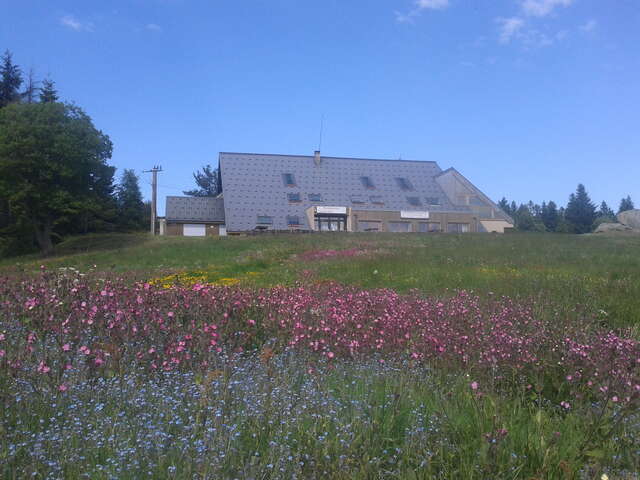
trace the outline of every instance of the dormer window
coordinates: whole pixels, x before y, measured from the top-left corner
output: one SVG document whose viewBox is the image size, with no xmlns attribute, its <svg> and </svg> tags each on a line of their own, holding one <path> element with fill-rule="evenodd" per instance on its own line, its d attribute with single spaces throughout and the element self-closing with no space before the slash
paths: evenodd
<svg viewBox="0 0 640 480">
<path fill-rule="evenodd" d="M 283 173 L 282 176 L 284 184 L 287 187 L 295 187 L 296 185 L 294 175 L 291 173 Z"/>
<path fill-rule="evenodd" d="M 426 197 L 425 199 L 427 204 L 430 205 L 441 205 L 440 199 L 437 197 Z"/>
<path fill-rule="evenodd" d="M 412 197 L 407 197 L 407 202 L 412 206 L 418 207 L 422 205 L 421 201 L 420 201 L 419 197 L 411 196 Z"/>
<path fill-rule="evenodd" d="M 297 193 L 288 193 L 287 196 L 289 202 L 292 203 L 297 203 L 301 202 L 301 196 L 299 192 L 295 192 Z"/>
<path fill-rule="evenodd" d="M 350 199 L 353 204 L 365 204 L 366 202 L 366 201 L 365 197 L 357 195 L 351 195 Z"/>
<path fill-rule="evenodd" d="M 361 176 L 360 179 L 361 182 L 365 189 L 375 189 L 375 186 L 372 181 L 370 177 L 366 176 Z"/>
<path fill-rule="evenodd" d="M 322 195 L 317 193 L 309 193 L 308 196 L 309 201 L 314 202 L 322 202 Z"/>
<path fill-rule="evenodd" d="M 262 225 L 271 225 L 273 222 L 273 218 L 270 216 L 258 216 L 257 219 L 257 224 Z"/>
<path fill-rule="evenodd" d="M 370 197 L 370 202 L 374 205 L 384 205 L 384 201 L 382 197 L 382 196 L 377 195 L 373 195 L 371 196 Z"/>
<path fill-rule="evenodd" d="M 409 180 L 403 177 L 398 177 L 397 176 L 396 181 L 401 190 L 408 191 L 413 190 L 413 187 Z"/>
</svg>

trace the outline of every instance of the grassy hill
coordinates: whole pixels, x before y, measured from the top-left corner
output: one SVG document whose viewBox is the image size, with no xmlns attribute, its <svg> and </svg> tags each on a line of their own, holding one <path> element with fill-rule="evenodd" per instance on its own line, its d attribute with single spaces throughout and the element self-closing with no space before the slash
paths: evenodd
<svg viewBox="0 0 640 480">
<path fill-rule="evenodd" d="M 221 280 L 259 286 L 291 285 L 305 278 L 323 281 L 331 280 L 368 288 L 390 288 L 403 292 L 415 289 L 427 294 L 440 294 L 457 289 L 469 289 L 479 292 L 520 297 L 541 296 L 553 299 L 569 308 L 579 305 L 599 313 L 607 324 L 618 327 L 640 324 L 640 236 L 611 237 L 546 234 L 487 235 L 483 234 L 448 235 L 382 234 L 328 234 L 302 234 L 212 238 L 152 237 L 142 234 L 89 235 L 72 238 L 58 245 L 55 256 L 47 259 L 32 256 L 0 260 L 0 271 L 9 272 L 38 270 L 41 264 L 49 268 L 72 267 L 85 271 L 91 269 L 124 273 L 136 279 L 162 278 L 175 273 L 212 282 Z"/>
<path fill-rule="evenodd" d="M 640 442 L 640 238 L 530 234 L 496 235 L 302 234 L 212 238 L 152 237 L 141 235 L 87 235 L 66 240 L 49 259 L 30 256 L 0 260 L 0 458 L 0 478 L 213 478 L 446 479 L 638 478 Z"/>
</svg>

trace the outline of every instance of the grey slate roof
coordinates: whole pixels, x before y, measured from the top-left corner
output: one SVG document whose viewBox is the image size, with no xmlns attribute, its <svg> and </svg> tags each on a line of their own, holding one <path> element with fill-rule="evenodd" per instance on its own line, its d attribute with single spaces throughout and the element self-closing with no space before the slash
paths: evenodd
<svg viewBox="0 0 640 480">
<path fill-rule="evenodd" d="M 255 229 L 258 216 L 273 216 L 272 229 L 283 230 L 288 229 L 287 216 L 298 216 L 302 227 L 308 229 L 305 210 L 313 205 L 344 206 L 362 210 L 396 211 L 403 210 L 428 210 L 434 212 L 468 212 L 469 208 L 465 206 L 454 206 L 433 177 L 443 172 L 435 162 L 423 161 L 363 159 L 355 158 L 323 157 L 320 165 L 315 165 L 313 156 L 278 155 L 239 153 L 220 153 L 219 159 L 225 203 L 226 226 L 228 231 L 242 231 Z M 402 190 L 396 180 L 397 176 L 407 178 L 414 188 L 411 192 Z M 293 174 L 296 186 L 287 187 L 282 179 L 285 173 Z M 359 178 L 368 175 L 374 184 L 374 189 L 366 189 Z M 301 203 L 289 203 L 287 193 L 300 193 Z M 426 206 L 426 197 L 440 198 L 441 206 Z M 406 197 L 420 197 L 422 207 L 411 205 Z M 355 194 L 367 200 L 365 204 L 353 204 L 351 198 Z M 322 194 L 322 202 L 311 202 L 308 194 Z M 370 196 L 380 196 L 385 205 L 375 205 L 370 200 Z"/>
<path fill-rule="evenodd" d="M 165 216 L 167 221 L 176 221 L 187 222 L 191 221 L 212 222 L 224 222 L 225 218 L 224 203 L 223 198 L 209 197 L 190 197 L 166 196 L 166 207 Z"/>
</svg>

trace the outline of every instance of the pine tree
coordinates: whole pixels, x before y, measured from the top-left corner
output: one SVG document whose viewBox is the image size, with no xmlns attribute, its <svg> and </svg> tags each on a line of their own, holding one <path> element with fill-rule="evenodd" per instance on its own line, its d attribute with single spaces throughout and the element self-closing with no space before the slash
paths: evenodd
<svg viewBox="0 0 640 480">
<path fill-rule="evenodd" d="M 512 212 L 511 212 L 509 204 L 506 198 L 504 196 L 498 203 L 498 205 L 506 214 L 511 215 L 514 213 Z"/>
<path fill-rule="evenodd" d="M 599 218 L 600 217 L 601 217 L 609 219 L 615 219 L 615 214 L 614 212 L 608 205 L 605 201 L 602 201 L 597 214 Z"/>
<path fill-rule="evenodd" d="M 183 192 L 185 195 L 202 197 L 211 196 L 217 196 L 222 190 L 220 180 L 220 175 L 219 168 L 213 169 L 209 164 L 201 168 L 202 171 L 196 171 L 193 175 L 197 185 L 199 188 Z"/>
<path fill-rule="evenodd" d="M 21 69 L 12 62 L 12 54 L 7 50 L 2 57 L 2 64 L 0 67 L 0 109 L 13 102 L 19 101 L 20 97 L 19 89 L 22 83 Z"/>
<path fill-rule="evenodd" d="M 541 213 L 541 218 L 543 223 L 548 231 L 553 232 L 557 231 L 560 218 L 557 206 L 554 201 L 549 201 L 548 205 L 543 202 Z"/>
<path fill-rule="evenodd" d="M 140 229 L 144 227 L 145 210 L 139 185 L 139 180 L 133 169 L 124 169 L 120 182 L 116 190 L 116 195 L 118 211 L 118 222 L 121 227 L 126 230 L 133 230 Z"/>
<path fill-rule="evenodd" d="M 626 196 L 628 197 L 622 199 L 619 206 L 618 213 L 635 209 L 634 204 L 630 196 Z"/>
<path fill-rule="evenodd" d="M 596 209 L 589 196 L 583 184 L 579 184 L 575 194 L 571 193 L 565 213 L 565 217 L 571 228 L 574 233 L 587 233 L 591 231 L 596 217 Z"/>
<path fill-rule="evenodd" d="M 41 89 L 40 88 L 40 93 L 39 98 L 41 103 L 53 103 L 58 101 L 59 99 L 57 90 L 55 88 L 55 83 L 50 79 L 48 78 L 42 81 L 43 85 Z"/>
</svg>

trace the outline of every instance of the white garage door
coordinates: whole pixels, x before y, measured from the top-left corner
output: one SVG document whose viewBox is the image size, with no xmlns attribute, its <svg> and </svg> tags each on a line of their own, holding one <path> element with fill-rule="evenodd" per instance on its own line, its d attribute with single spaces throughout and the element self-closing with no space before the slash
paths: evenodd
<svg viewBox="0 0 640 480">
<path fill-rule="evenodd" d="M 183 236 L 206 236 L 205 228 L 205 224 L 184 224 L 183 231 Z"/>
</svg>

